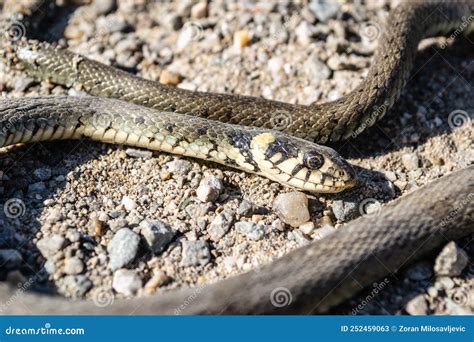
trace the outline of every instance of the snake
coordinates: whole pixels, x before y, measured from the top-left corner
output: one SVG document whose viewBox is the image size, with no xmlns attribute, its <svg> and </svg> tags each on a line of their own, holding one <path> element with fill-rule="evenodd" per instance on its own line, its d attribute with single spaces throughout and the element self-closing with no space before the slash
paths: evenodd
<svg viewBox="0 0 474 342">
<path fill-rule="evenodd" d="M 400 96 L 410 74 L 420 41 L 424 38 L 458 32 L 460 27 L 469 32 L 474 6 L 474 2 L 464 0 L 453 2 L 436 1 L 422 2 L 403 2 L 391 11 L 367 76 L 354 90 L 336 101 L 306 105 L 297 105 L 255 97 L 192 91 L 168 86 L 138 77 L 50 44 L 22 38 L 3 40 L 2 48 L 8 64 L 17 67 L 38 79 L 81 89 L 91 95 L 82 97 L 62 96 L 46 96 L 5 99 L 0 102 L 0 147 L 14 144 L 48 140 L 89 138 L 106 143 L 124 144 L 212 161 L 260 175 L 288 186 L 310 192 L 340 192 L 357 185 L 354 169 L 334 150 L 321 144 L 335 142 L 357 136 L 386 114 Z M 323 312 L 354 294 L 362 287 L 436 249 L 445 238 L 454 239 L 474 233 L 472 200 L 473 186 L 473 167 L 468 167 L 395 201 L 376 219 L 360 218 L 323 241 L 297 250 L 262 268 L 206 287 L 192 303 L 185 308 L 188 313 L 272 313 L 281 307 L 269 300 L 269 290 L 282 286 L 292 294 L 293 303 L 278 312 L 306 312 Z M 136 299 L 115 304 L 117 312 L 138 303 L 142 313 L 167 312 L 193 294 L 191 288 L 148 299 Z M 70 304 L 81 312 L 100 312 L 91 302 Z M 456 225 L 440 224 L 453 215 L 457 218 Z M 32 307 L 38 308 L 39 298 L 30 300 Z M 69 305 L 67 301 L 55 298 L 53 302 Z"/>
</svg>

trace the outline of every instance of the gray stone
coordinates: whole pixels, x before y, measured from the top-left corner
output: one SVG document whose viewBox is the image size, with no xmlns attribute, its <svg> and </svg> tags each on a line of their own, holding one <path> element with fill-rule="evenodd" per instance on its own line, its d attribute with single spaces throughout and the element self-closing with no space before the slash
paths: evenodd
<svg viewBox="0 0 474 342">
<path fill-rule="evenodd" d="M 132 148 L 127 148 L 125 151 L 125 153 L 129 156 L 137 158 L 149 159 L 150 158 L 153 156 L 153 152 L 151 151 L 138 149 Z"/>
<path fill-rule="evenodd" d="M 115 271 L 113 277 L 113 281 L 112 286 L 115 291 L 122 294 L 128 296 L 136 294 L 142 287 L 142 281 L 134 270 L 120 269 Z"/>
<path fill-rule="evenodd" d="M 428 314 L 428 304 L 425 298 L 424 299 L 424 295 L 421 294 L 416 296 L 412 299 L 406 304 L 406 310 L 408 314 L 413 315 L 424 315 Z"/>
<path fill-rule="evenodd" d="M 15 91 L 20 92 L 24 92 L 34 83 L 34 79 L 30 77 L 22 75 L 18 77 L 17 77 L 15 81 L 14 87 Z"/>
<path fill-rule="evenodd" d="M 315 230 L 315 234 L 316 234 L 318 238 L 322 239 L 332 234 L 336 231 L 335 227 L 329 224 L 324 224 L 322 227 Z"/>
<path fill-rule="evenodd" d="M 342 222 L 346 222 L 360 215 L 358 208 L 358 206 L 356 202 L 348 200 L 337 200 L 333 202 L 332 209 L 334 215 L 336 219 Z"/>
<path fill-rule="evenodd" d="M 181 265 L 186 267 L 187 266 L 204 266 L 210 261 L 211 257 L 210 251 L 207 242 L 202 240 L 190 241 L 184 240 L 186 241 L 182 241 L 182 258 Z"/>
<path fill-rule="evenodd" d="M 299 230 L 303 233 L 307 235 L 311 235 L 313 232 L 315 227 L 313 222 L 309 221 L 309 222 L 303 224 L 299 226 Z"/>
<path fill-rule="evenodd" d="M 135 258 L 137 254 L 140 240 L 140 238 L 138 235 L 128 228 L 122 228 L 117 232 L 109 243 L 107 247 L 109 254 L 110 261 L 108 265 L 111 270 L 114 271 L 127 265 L 131 263 Z"/>
<path fill-rule="evenodd" d="M 293 227 L 297 227 L 304 223 L 309 221 L 310 217 L 308 206 L 308 200 L 307 196 L 303 193 L 299 192 L 291 192 L 289 193 L 284 193 L 277 196 L 273 203 L 273 208 L 281 220 L 286 223 Z"/>
<path fill-rule="evenodd" d="M 324 80 L 329 79 L 330 75 L 331 75 L 331 71 L 328 66 L 319 59 L 317 55 L 313 54 L 305 61 L 303 67 L 304 73 L 310 76 L 315 82 L 319 84 Z"/>
<path fill-rule="evenodd" d="M 43 192 L 46 190 L 46 186 L 44 182 L 39 182 L 32 184 L 28 186 L 28 192 L 30 192 L 30 193 L 34 192 L 38 193 Z"/>
<path fill-rule="evenodd" d="M 64 281 L 63 285 L 66 291 L 71 297 L 76 298 L 80 298 L 84 296 L 92 287 L 92 283 L 89 278 L 84 275 L 68 275 L 64 277 Z"/>
<path fill-rule="evenodd" d="M 89 7 L 92 12 L 97 16 L 104 15 L 108 14 L 113 11 L 117 8 L 117 4 L 116 0 L 95 0 Z"/>
<path fill-rule="evenodd" d="M 17 250 L 13 249 L 1 249 L 0 252 L 0 268 L 2 268 L 10 270 L 19 268 L 21 265 L 23 260 L 22 256 Z"/>
<path fill-rule="evenodd" d="M 249 201 L 244 199 L 239 205 L 237 212 L 238 215 L 248 217 L 254 214 L 267 214 L 268 210 L 264 207 L 260 207 Z"/>
<path fill-rule="evenodd" d="M 340 5 L 338 1 L 328 0 L 312 0 L 308 6 L 310 10 L 316 17 L 319 21 L 324 23 L 331 19 L 336 17 L 340 9 Z"/>
<path fill-rule="evenodd" d="M 417 169 L 419 166 L 419 160 L 418 156 L 414 153 L 405 153 L 407 154 L 403 154 L 401 158 L 402 163 L 407 170 L 409 171 Z"/>
<path fill-rule="evenodd" d="M 234 218 L 232 214 L 228 212 L 224 211 L 220 213 L 214 218 L 209 227 L 208 230 L 211 240 L 215 241 L 219 241 L 229 230 L 233 222 Z"/>
<path fill-rule="evenodd" d="M 145 239 L 148 245 L 152 251 L 156 254 L 158 254 L 162 252 L 168 244 L 172 241 L 176 234 L 176 230 L 167 224 L 159 220 L 154 220 L 144 219 L 140 224 L 140 233 Z"/>
<path fill-rule="evenodd" d="M 65 260 L 64 269 L 64 273 L 71 275 L 74 275 L 82 273 L 84 269 L 84 264 L 80 258 L 76 257 L 72 257 Z"/>
<path fill-rule="evenodd" d="M 243 234 L 248 238 L 251 240 L 257 241 L 262 239 L 264 237 L 265 233 L 265 228 L 263 225 L 257 224 L 253 222 L 240 221 L 235 224 L 235 226 L 236 230 Z"/>
<path fill-rule="evenodd" d="M 205 178 L 200 182 L 199 186 L 196 191 L 196 195 L 198 199 L 202 202 L 213 202 L 217 200 L 219 196 L 223 191 L 224 187 L 221 180 L 214 176 L 210 176 Z"/>
<path fill-rule="evenodd" d="M 296 241 L 299 246 L 303 246 L 308 245 L 311 241 L 311 240 L 305 237 L 302 232 L 298 230 L 294 230 L 291 235 L 291 238 L 295 241 Z"/>
<path fill-rule="evenodd" d="M 65 238 L 63 236 L 55 234 L 55 235 L 50 236 L 42 239 L 37 242 L 37 247 L 43 256 L 47 259 L 53 256 L 60 250 L 63 248 L 66 242 Z"/>
<path fill-rule="evenodd" d="M 192 168 L 192 164 L 189 161 L 180 159 L 176 159 L 172 161 L 165 164 L 169 172 L 174 174 L 181 175 L 187 175 Z"/>
<path fill-rule="evenodd" d="M 33 173 L 34 177 L 38 180 L 41 181 L 45 181 L 50 179 L 52 175 L 51 169 L 47 168 L 39 168 L 33 171 Z"/>
<path fill-rule="evenodd" d="M 128 196 L 124 196 L 121 201 L 121 203 L 127 211 L 132 211 L 130 210 L 136 209 L 137 205 L 136 201 Z"/>
<path fill-rule="evenodd" d="M 461 248 L 453 241 L 451 241 L 445 246 L 436 259 L 434 269 L 435 273 L 439 276 L 459 276 L 467 265 L 469 261 L 469 258 L 466 252 Z"/>
</svg>

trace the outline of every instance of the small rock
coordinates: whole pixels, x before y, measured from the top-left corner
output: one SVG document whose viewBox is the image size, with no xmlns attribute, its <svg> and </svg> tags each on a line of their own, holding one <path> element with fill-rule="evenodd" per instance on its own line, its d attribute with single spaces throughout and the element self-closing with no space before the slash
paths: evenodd
<svg viewBox="0 0 474 342">
<path fill-rule="evenodd" d="M 262 239 L 264 237 L 265 233 L 265 228 L 263 225 L 257 224 L 253 222 L 240 221 L 235 224 L 235 226 L 236 230 L 243 234 L 248 238 L 251 240 L 257 241 Z"/>
<path fill-rule="evenodd" d="M 409 171 L 417 169 L 419 166 L 419 160 L 418 156 L 414 153 L 405 153 L 407 154 L 403 154 L 401 158 L 402 163 L 407 170 Z"/>
<path fill-rule="evenodd" d="M 192 168 L 192 164 L 189 161 L 180 159 L 176 159 L 172 161 L 165 164 L 169 172 L 173 174 L 182 175 L 187 175 Z"/>
<path fill-rule="evenodd" d="M 113 11 L 117 8 L 117 5 L 116 0 L 95 0 L 90 6 L 90 8 L 96 16 L 104 15 L 108 14 Z"/>
<path fill-rule="evenodd" d="M 124 196 L 121 201 L 121 203 L 125 208 L 128 211 L 130 211 L 137 208 L 137 203 L 131 198 L 127 196 Z"/>
<path fill-rule="evenodd" d="M 132 148 L 127 148 L 125 151 L 125 153 L 129 156 L 136 158 L 140 158 L 147 159 L 151 158 L 153 156 L 153 152 L 151 151 L 138 149 Z"/>
<path fill-rule="evenodd" d="M 396 176 L 395 172 L 388 170 L 390 171 L 385 171 L 385 173 L 384 173 L 386 178 L 392 182 L 395 182 L 397 180 L 397 176 Z"/>
<path fill-rule="evenodd" d="M 428 304 L 425 298 L 424 299 L 424 295 L 420 294 L 415 297 L 409 301 L 406 305 L 406 310 L 408 314 L 413 315 L 426 315 L 428 312 Z"/>
<path fill-rule="evenodd" d="M 159 220 L 152 220 L 144 219 L 140 224 L 140 232 L 143 236 L 148 244 L 149 248 L 156 254 L 162 253 L 166 246 L 172 241 L 176 234 L 176 231 L 172 227 L 165 223 Z"/>
<path fill-rule="evenodd" d="M 34 79 L 30 77 L 22 75 L 16 78 L 14 86 L 15 91 L 20 92 L 24 92 L 34 83 Z"/>
<path fill-rule="evenodd" d="M 434 269 L 435 273 L 439 276 L 459 276 L 467 265 L 469 261 L 469 258 L 466 252 L 461 248 L 453 241 L 451 241 L 445 246 L 436 259 Z"/>
<path fill-rule="evenodd" d="M 234 40 L 234 46 L 239 49 L 243 49 L 244 47 L 248 46 L 251 40 L 251 38 L 250 34 L 248 30 L 241 30 L 235 32 L 233 42 Z"/>
<path fill-rule="evenodd" d="M 51 169 L 47 168 L 40 168 L 33 171 L 33 174 L 36 179 L 40 181 L 45 181 L 50 179 L 52 175 Z"/>
<path fill-rule="evenodd" d="M 203 18 L 207 16 L 208 14 L 208 5 L 207 1 L 202 1 L 192 6 L 191 11 L 191 17 L 197 19 Z"/>
<path fill-rule="evenodd" d="M 50 236 L 42 239 L 37 242 L 37 247 L 43 256 L 47 259 L 53 256 L 60 250 L 64 247 L 66 241 L 65 238 L 60 235 L 55 234 L 55 235 Z"/>
<path fill-rule="evenodd" d="M 0 252 L 0 268 L 4 268 L 8 270 L 18 269 L 21 265 L 23 260 L 22 256 L 17 250 L 13 249 L 1 249 Z"/>
<path fill-rule="evenodd" d="M 318 238 L 322 239 L 332 234 L 337 231 L 336 230 L 335 227 L 329 224 L 325 224 L 320 228 L 316 229 L 315 232 Z"/>
<path fill-rule="evenodd" d="M 122 228 L 116 233 L 109 243 L 107 247 L 109 254 L 109 268 L 114 271 L 127 265 L 133 261 L 137 255 L 140 239 L 138 235 L 128 228 Z"/>
<path fill-rule="evenodd" d="M 317 55 L 312 54 L 305 62 L 303 66 L 304 73 L 310 76 L 316 83 L 320 84 L 324 80 L 329 79 L 330 75 L 331 75 L 331 71 L 326 64 L 321 61 Z"/>
<path fill-rule="evenodd" d="M 331 19 L 335 18 L 340 10 L 340 6 L 339 2 L 331 0 L 312 0 L 308 6 L 310 10 L 316 17 L 320 22 L 324 23 Z"/>
<path fill-rule="evenodd" d="M 310 221 L 310 222 L 305 223 L 299 226 L 299 230 L 303 233 L 307 235 L 311 235 L 313 232 L 315 227 L 313 222 Z"/>
<path fill-rule="evenodd" d="M 151 277 L 149 281 L 145 284 L 144 289 L 147 294 L 152 294 L 156 292 L 156 289 L 168 283 L 170 278 L 166 275 L 166 273 L 162 271 L 159 271 Z"/>
<path fill-rule="evenodd" d="M 337 220 L 341 222 L 346 222 L 360 215 L 360 214 L 357 203 L 353 201 L 349 200 L 337 200 L 333 202 L 332 209 L 334 215 Z"/>
<path fill-rule="evenodd" d="M 223 191 L 224 187 L 221 180 L 214 176 L 210 176 L 205 178 L 200 182 L 199 186 L 196 191 L 196 195 L 199 200 L 203 202 L 213 202 L 217 200 L 219 196 Z"/>
<path fill-rule="evenodd" d="M 209 234 L 212 241 L 218 241 L 227 233 L 231 226 L 233 222 L 234 218 L 232 214 L 228 212 L 224 211 L 217 215 L 213 220 L 210 225 L 208 229 Z"/>
<path fill-rule="evenodd" d="M 182 80 L 182 76 L 177 73 L 171 71 L 166 69 L 164 69 L 160 74 L 159 82 L 166 85 L 170 85 L 174 86 L 179 84 Z"/>
<path fill-rule="evenodd" d="M 81 259 L 77 257 L 73 257 L 65 260 L 64 269 L 64 273 L 71 275 L 74 275 L 82 273 L 84 269 L 84 264 Z"/>
<path fill-rule="evenodd" d="M 44 182 L 36 182 L 38 183 L 30 184 L 28 187 L 28 192 L 33 193 L 42 193 L 46 190 L 46 186 Z"/>
<path fill-rule="evenodd" d="M 268 213 L 267 209 L 263 207 L 260 207 L 246 200 L 243 200 L 239 205 L 238 210 L 237 208 L 237 213 L 239 216 L 243 216 L 248 217 L 254 214 L 261 214 L 263 215 Z"/>
<path fill-rule="evenodd" d="M 282 221 L 292 226 L 293 227 L 297 227 L 304 223 L 309 221 L 310 217 L 308 206 L 308 200 L 307 196 L 303 193 L 299 192 L 292 192 L 288 193 L 279 194 L 274 201 L 273 206 L 274 210 Z"/>
<path fill-rule="evenodd" d="M 210 251 L 207 242 L 202 240 L 191 241 L 184 240 L 182 243 L 182 258 L 181 265 L 186 267 L 187 266 L 204 266 L 210 261 L 211 257 Z"/>
<path fill-rule="evenodd" d="M 449 277 L 441 277 L 435 282 L 436 286 L 446 291 L 451 289 L 454 288 L 455 284 L 453 280 Z"/>
<path fill-rule="evenodd" d="M 64 281 L 63 285 L 66 291 L 71 297 L 76 298 L 81 298 L 91 289 L 93 285 L 89 278 L 84 275 L 68 275 L 64 277 Z"/>
<path fill-rule="evenodd" d="M 298 230 L 294 230 L 292 233 L 291 238 L 296 241 L 298 245 L 302 247 L 303 246 L 307 245 L 312 242 L 311 241 L 311 240 L 305 237 L 302 232 Z"/>
<path fill-rule="evenodd" d="M 421 262 L 414 265 L 407 270 L 406 275 L 409 279 L 416 281 L 420 281 L 430 279 L 433 274 L 431 270 L 431 267 L 427 263 Z"/>
<path fill-rule="evenodd" d="M 127 296 L 133 295 L 139 291 L 142 287 L 142 281 L 134 270 L 123 269 L 119 269 L 114 272 L 112 286 L 115 291 L 119 293 L 123 294 Z"/>
</svg>

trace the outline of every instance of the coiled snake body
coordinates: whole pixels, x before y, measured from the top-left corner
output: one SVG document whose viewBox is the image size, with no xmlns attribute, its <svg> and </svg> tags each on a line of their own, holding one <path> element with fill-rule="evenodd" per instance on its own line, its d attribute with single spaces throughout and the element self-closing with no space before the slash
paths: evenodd
<svg viewBox="0 0 474 342">
<path fill-rule="evenodd" d="M 139 78 L 47 44 L 21 40 L 5 47 L 10 62 L 25 69 L 29 74 L 61 84 L 79 87 L 96 97 L 42 97 L 3 100 L 0 104 L 0 147 L 21 142 L 86 137 L 106 142 L 122 143 L 210 160 L 260 174 L 287 185 L 314 192 L 338 192 L 355 185 L 355 175 L 350 166 L 332 149 L 315 144 L 343 139 L 356 135 L 382 117 L 398 98 L 409 75 L 420 40 L 429 36 L 447 33 L 459 27 L 474 10 L 472 0 L 452 3 L 436 2 L 402 3 L 392 11 L 388 19 L 388 27 L 381 36 L 383 46 L 378 49 L 366 79 L 348 95 L 334 102 L 304 106 L 244 96 L 194 92 L 165 86 Z M 341 277 L 352 269 L 358 284 L 365 285 L 432 250 L 442 241 L 438 238 L 413 252 L 421 239 L 440 235 L 456 238 L 473 232 L 471 203 L 461 201 L 473 191 L 472 167 L 450 178 L 467 180 L 467 187 L 453 186 L 440 195 L 442 186 L 430 186 L 420 191 L 423 197 L 429 196 L 425 206 L 416 203 L 419 197 L 413 194 L 406 200 L 411 206 L 399 202 L 376 220 L 354 223 L 320 245 L 295 252 L 266 267 L 261 276 L 254 272 L 209 287 L 198 301 L 186 309 L 190 312 L 268 312 L 274 310 L 268 303 L 268 289 L 286 285 L 295 296 L 294 307 L 323 311 L 357 291 L 354 285 L 340 285 Z M 436 207 L 435 199 L 447 201 L 462 208 L 457 230 L 438 226 L 433 217 L 441 219 L 453 209 Z M 164 305 L 174 305 L 185 298 L 186 292 L 163 297 Z M 158 309 L 154 301 L 141 304 L 143 312 L 169 311 L 170 307 Z M 294 268 L 290 273 L 292 280 L 278 278 L 275 269 Z M 287 121 L 275 132 L 275 119 L 281 116 Z M 422 210 L 434 212 L 429 219 L 415 214 Z M 96 311 L 85 303 L 76 306 L 85 312 Z M 401 211 L 415 216 L 403 218 Z M 361 229 L 365 223 L 371 229 Z M 321 304 L 315 309 L 311 303 Z M 446 180 L 437 182 L 446 185 Z"/>
</svg>

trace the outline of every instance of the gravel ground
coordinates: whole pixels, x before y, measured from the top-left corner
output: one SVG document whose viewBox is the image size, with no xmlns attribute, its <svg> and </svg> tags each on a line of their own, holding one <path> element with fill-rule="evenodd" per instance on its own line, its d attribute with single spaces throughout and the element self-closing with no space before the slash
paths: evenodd
<svg viewBox="0 0 474 342">
<path fill-rule="evenodd" d="M 0 215 L 1 278 L 24 282 L 33 277 L 32 287 L 38 290 L 59 293 L 69 298 L 91 298 L 98 302 L 137 295 L 141 296 L 168 289 L 212 283 L 266 264 L 298 247 L 323 238 L 359 215 L 377 215 L 383 205 L 439 177 L 472 164 L 474 160 L 472 145 L 474 133 L 470 118 L 474 111 L 473 89 L 474 83 L 474 39 L 458 37 L 455 41 L 443 38 L 425 40 L 421 45 L 415 68 L 404 94 L 388 116 L 358 138 L 333 146 L 356 167 L 361 183 L 358 188 L 336 195 L 312 195 L 299 193 L 263 178 L 213 164 L 160 153 L 83 141 L 37 143 L 11 147 L 0 152 L 0 195 L 4 210 Z M 203 2 L 179 1 L 169 3 L 123 0 L 103 0 L 80 6 L 66 5 L 39 33 L 40 38 L 66 45 L 73 51 L 162 83 L 193 90 L 245 94 L 301 104 L 336 99 L 352 90 L 366 75 L 381 27 L 393 3 L 384 0 L 359 2 L 343 1 L 278 2 L 222 1 Z M 474 309 L 474 243 L 472 237 L 446 246 L 439 255 L 420 262 L 380 282 L 334 310 L 338 314 L 472 314 Z M 35 80 L 0 65 L 0 87 L 3 96 L 10 97 L 56 94 L 83 95 L 82 91 Z"/>
</svg>

